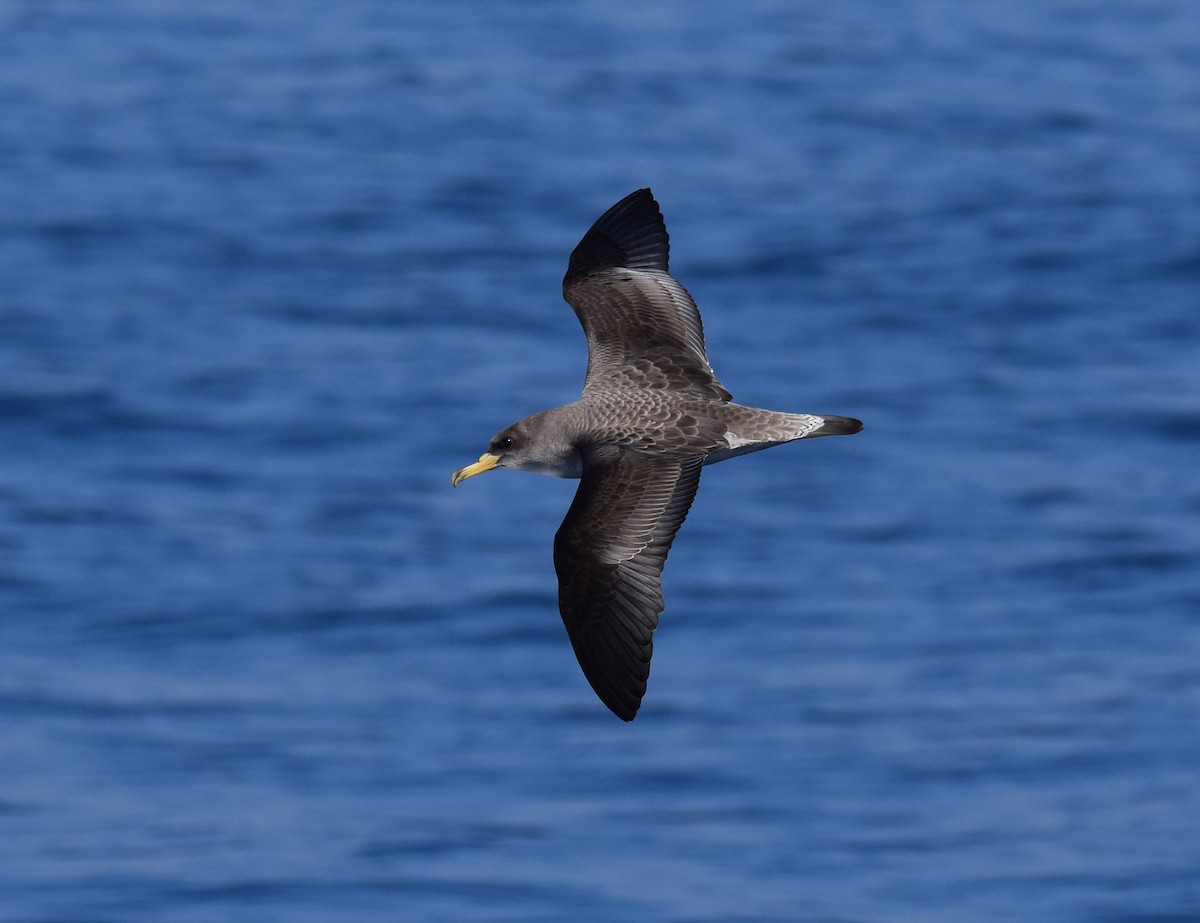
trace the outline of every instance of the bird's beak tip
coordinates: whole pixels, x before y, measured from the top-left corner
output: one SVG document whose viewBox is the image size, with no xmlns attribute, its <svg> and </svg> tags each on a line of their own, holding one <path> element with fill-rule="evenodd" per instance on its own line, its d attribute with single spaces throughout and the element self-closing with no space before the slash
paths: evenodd
<svg viewBox="0 0 1200 923">
<path fill-rule="evenodd" d="M 451 481 L 453 487 L 457 487 L 462 481 L 491 469 L 495 467 L 500 460 L 500 457 L 489 453 L 484 453 L 477 462 L 459 469 L 452 474 Z"/>
</svg>

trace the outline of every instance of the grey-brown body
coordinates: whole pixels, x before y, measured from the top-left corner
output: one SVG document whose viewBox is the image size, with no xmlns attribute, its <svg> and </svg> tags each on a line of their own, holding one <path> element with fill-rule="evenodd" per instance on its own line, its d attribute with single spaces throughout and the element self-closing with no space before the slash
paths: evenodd
<svg viewBox="0 0 1200 923">
<path fill-rule="evenodd" d="M 727 402 L 703 401 L 638 389 L 620 389 L 582 397 L 579 401 L 538 413 L 521 422 L 531 432 L 571 435 L 569 440 L 548 436 L 541 444 L 559 461 L 521 467 L 560 478 L 580 478 L 584 472 L 578 446 L 585 444 L 611 445 L 638 452 L 685 456 L 701 454 L 705 466 L 727 459 L 807 437 L 836 434 L 840 430 L 852 431 L 857 421 L 826 415 L 784 413 Z"/>
<path fill-rule="evenodd" d="M 700 315 L 688 292 L 668 273 L 668 238 L 660 211 L 649 190 L 643 188 L 617 203 L 594 224 L 572 254 L 563 293 L 581 321 L 588 341 L 588 368 L 581 399 L 525 418 L 495 435 L 481 460 L 454 473 L 454 483 L 494 467 L 583 479 L 554 543 L 561 615 L 583 672 L 601 700 L 623 720 L 633 720 L 645 691 L 658 617 L 663 608 L 661 572 L 672 541 L 693 500 L 702 466 L 798 439 L 859 432 L 863 424 L 848 417 L 777 412 L 735 404 L 708 364 Z"/>
</svg>

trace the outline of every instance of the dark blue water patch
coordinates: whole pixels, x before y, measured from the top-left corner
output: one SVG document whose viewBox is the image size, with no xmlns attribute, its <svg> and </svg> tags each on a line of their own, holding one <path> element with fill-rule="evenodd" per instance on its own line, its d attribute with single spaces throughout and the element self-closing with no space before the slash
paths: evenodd
<svg viewBox="0 0 1200 923">
<path fill-rule="evenodd" d="M 175 381 L 174 386 L 182 394 L 225 401 L 243 400 L 254 396 L 269 376 L 260 369 L 251 366 L 216 364 L 183 375 Z"/>
<path fill-rule="evenodd" d="M 11 715 L 28 714 L 44 718 L 81 718 L 91 720 L 110 719 L 120 717 L 122 713 L 129 714 L 130 709 L 139 710 L 139 705 L 124 706 L 108 702 L 100 702 L 84 699 L 38 694 L 27 695 L 0 695 L 0 711 Z"/>
<path fill-rule="evenodd" d="M 66 722 L 80 720 L 101 724 L 107 721 L 119 725 L 136 716 L 137 721 L 158 718 L 186 720 L 215 718 L 221 720 L 232 719 L 258 711 L 263 703 L 237 703 L 202 701 L 197 702 L 179 701 L 146 703 L 140 702 L 101 701 L 84 696 L 73 696 L 46 692 L 22 696 L 0 694 L 0 712 L 11 715 L 29 714 L 45 721 Z"/>
<path fill-rule="evenodd" d="M 1058 509 L 1067 508 L 1077 505 L 1083 497 L 1080 491 L 1064 486 L 1054 486 L 1052 487 L 1036 487 L 1023 490 L 1011 496 L 1011 500 L 1017 505 L 1034 509 Z"/>
<path fill-rule="evenodd" d="M 13 817 L 21 816 L 30 812 L 30 808 L 20 803 L 6 800 L 0 800 L 0 816 Z"/>
<path fill-rule="evenodd" d="M 1175 278 L 1192 281 L 1200 278 L 1200 242 L 1195 242 L 1188 246 L 1179 248 L 1176 253 L 1160 260 L 1153 268 L 1167 278 Z"/>
<path fill-rule="evenodd" d="M 999 746 L 992 751 L 970 756 L 958 753 L 952 762 L 934 767 L 917 763 L 891 766 L 896 781 L 905 786 L 961 786 L 1000 781 L 1006 784 L 1024 784 L 1073 777 L 1095 777 L 1110 774 L 1115 776 L 1126 773 L 1140 762 L 1136 756 L 1114 753 L 1109 746 L 1097 745 L 1092 747 L 1076 747 L 1070 752 L 1045 753 L 1029 759 L 1014 759 Z"/>
<path fill-rule="evenodd" d="M 87 440 L 116 433 L 161 432 L 215 433 L 221 430 L 221 425 L 192 415 L 152 411 L 132 403 L 109 388 L 97 387 L 78 391 L 53 393 L 14 392 L 0 393 L 0 427 L 48 429 L 65 440 Z"/>
<path fill-rule="evenodd" d="M 132 479 L 147 482 L 163 482 L 188 488 L 217 493 L 223 493 L 247 484 L 247 479 L 242 473 L 198 464 L 181 464 L 166 467 L 131 466 L 121 474 Z"/>
<path fill-rule="evenodd" d="M 333 649 L 353 651 L 366 646 L 380 651 L 405 644 L 405 632 L 417 627 L 433 628 L 446 622 L 456 609 L 446 604 L 423 603 L 407 607 L 399 605 L 294 608 L 273 612 L 250 609 L 236 599 L 221 608 L 197 608 L 183 599 L 171 608 L 151 608 L 140 612 L 130 605 L 120 616 L 93 616 L 77 628 L 79 638 L 116 649 L 139 651 L 192 650 L 199 652 L 211 650 L 211 644 L 263 637 L 304 638 Z M 423 629 L 419 636 L 425 641 L 434 637 Z"/>
<path fill-rule="evenodd" d="M 75 259 L 91 248 L 111 247 L 128 244 L 135 239 L 136 230 L 130 223 L 115 219 L 88 222 L 74 221 L 52 222 L 29 229 L 34 235 L 42 238 L 67 259 Z"/>
<path fill-rule="evenodd" d="M 466 824 L 459 827 L 447 828 L 442 824 L 434 822 L 423 825 L 416 824 L 410 829 L 398 832 L 393 838 L 364 843 L 356 849 L 356 854 L 366 859 L 391 858 L 408 854 L 432 855 L 484 848 L 524 840 L 542 840 L 549 834 L 545 827 L 528 824 Z"/>
<path fill-rule="evenodd" d="M 270 311 L 272 315 L 289 322 L 316 325 L 345 326 L 392 329 L 403 324 L 411 323 L 413 319 L 411 311 L 391 305 L 349 308 L 345 305 L 322 301 L 315 303 L 290 303 L 282 308 L 274 308 Z"/>
<path fill-rule="evenodd" d="M 0 590 L 10 592 L 12 599 L 26 600 L 32 598 L 36 598 L 44 592 L 49 586 L 48 582 L 29 575 L 25 573 L 9 570 L 0 570 Z M 5 547 L 16 548 L 19 544 L 15 541 L 0 540 Z"/>
<path fill-rule="evenodd" d="M 512 590 L 493 594 L 487 597 L 487 605 L 478 606 L 478 615 L 462 616 L 453 621 L 453 638 L 462 643 L 487 647 L 508 644 L 561 646 L 565 636 L 558 612 L 557 590 L 548 580 L 546 588 L 541 591 Z"/>
<path fill-rule="evenodd" d="M 1200 441 L 1200 412 L 1146 412 L 1137 417 L 1137 427 L 1154 436 L 1173 442 L 1193 442 Z"/>
<path fill-rule="evenodd" d="M 826 277 L 831 274 L 830 256 L 822 253 L 819 245 L 807 240 L 797 240 L 786 249 L 779 252 L 771 252 L 771 248 L 759 246 L 747 247 L 748 252 L 743 258 L 735 262 L 728 257 L 688 265 L 684 278 L 693 279 L 700 283 L 742 279 L 749 275 L 767 280 L 784 281 L 798 279 L 810 279 Z"/>
<path fill-rule="evenodd" d="M 1163 550 L 1130 551 L 1115 553 L 1101 553 L 1065 556 L 1021 568 L 1018 574 L 1028 578 L 1059 583 L 1083 590 L 1093 590 L 1119 588 L 1159 576 L 1193 573 L 1200 564 L 1200 556 L 1192 553 Z"/>
<path fill-rule="evenodd" d="M 628 777 L 619 781 L 635 790 L 653 792 L 686 790 L 702 800 L 706 795 L 718 795 L 744 787 L 744 780 L 715 773 L 703 768 L 692 770 L 671 770 L 655 769 L 635 771 Z"/>
<path fill-rule="evenodd" d="M 111 527 L 130 529 L 143 528 L 149 524 L 149 518 L 129 510 L 98 506 L 42 506 L 21 504 L 14 507 L 14 518 L 17 522 L 33 525 Z"/>
<path fill-rule="evenodd" d="M 281 425 L 265 440 L 272 449 L 303 453 L 323 453 L 336 452 L 347 446 L 374 442 L 386 438 L 377 428 L 367 425 L 359 425 L 335 419 L 319 419 Z"/>
</svg>

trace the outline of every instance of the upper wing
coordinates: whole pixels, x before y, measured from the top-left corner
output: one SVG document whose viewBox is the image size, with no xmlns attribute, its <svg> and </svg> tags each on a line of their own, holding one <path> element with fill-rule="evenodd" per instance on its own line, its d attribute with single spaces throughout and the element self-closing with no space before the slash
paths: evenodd
<svg viewBox="0 0 1200 923">
<path fill-rule="evenodd" d="M 601 701 L 623 720 L 633 720 L 645 692 L 652 652 L 652 635 L 664 606 L 660 577 L 672 540 L 687 514 L 698 485 L 703 457 L 650 456 L 609 446 L 586 458 L 580 486 L 555 540 L 554 559 L 559 581 L 560 612 L 581 668 Z"/>
<path fill-rule="evenodd" d="M 620 375 L 640 359 L 657 367 L 659 359 L 669 359 L 680 386 L 724 401 L 730 398 L 708 364 L 700 315 L 689 293 L 670 274 L 668 268 L 669 240 L 661 212 L 649 189 L 641 189 L 620 200 L 599 218 L 573 251 L 563 283 L 564 295 L 580 319 L 588 341 L 589 359 L 585 389 L 602 379 Z"/>
</svg>

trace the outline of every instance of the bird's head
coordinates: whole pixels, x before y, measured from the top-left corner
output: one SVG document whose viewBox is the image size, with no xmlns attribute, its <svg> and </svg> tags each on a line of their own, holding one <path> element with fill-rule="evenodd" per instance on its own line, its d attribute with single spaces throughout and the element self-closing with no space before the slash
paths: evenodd
<svg viewBox="0 0 1200 923">
<path fill-rule="evenodd" d="M 452 483 L 455 487 L 464 480 L 494 468 L 531 471 L 558 477 L 579 477 L 582 470 L 582 462 L 578 451 L 568 438 L 569 429 L 561 425 L 561 407 L 525 418 L 502 430 L 491 439 L 488 449 L 478 461 L 453 472 Z"/>
</svg>

